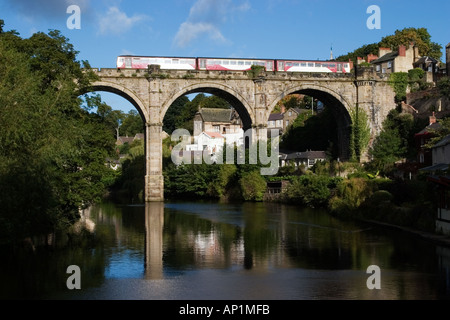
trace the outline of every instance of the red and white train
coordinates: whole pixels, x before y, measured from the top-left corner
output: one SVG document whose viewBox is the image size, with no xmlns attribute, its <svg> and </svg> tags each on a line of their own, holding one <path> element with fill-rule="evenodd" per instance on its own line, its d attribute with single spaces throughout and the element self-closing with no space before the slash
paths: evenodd
<svg viewBox="0 0 450 320">
<path fill-rule="evenodd" d="M 352 67 L 349 62 L 323 61 L 297 60 L 282 60 L 260 59 L 217 58 L 160 57 L 142 56 L 133 56 L 123 55 L 117 57 L 117 69 L 147 69 L 149 65 L 159 65 L 162 70 L 201 70 L 236 71 L 246 71 L 250 70 L 252 65 L 264 66 L 267 71 L 302 72 L 333 73 L 349 73 Z"/>
</svg>

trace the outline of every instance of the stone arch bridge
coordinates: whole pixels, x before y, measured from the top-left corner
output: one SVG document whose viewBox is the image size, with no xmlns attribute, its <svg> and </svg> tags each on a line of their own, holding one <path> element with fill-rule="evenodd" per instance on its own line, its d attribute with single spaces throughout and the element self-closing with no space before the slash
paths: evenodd
<svg viewBox="0 0 450 320">
<path fill-rule="evenodd" d="M 162 129 L 164 116 L 171 105 L 177 98 L 187 94 L 204 92 L 220 96 L 229 102 L 238 112 L 242 120 L 244 130 L 251 129 L 255 130 L 257 136 L 263 136 L 267 129 L 269 115 L 281 99 L 290 94 L 300 93 L 312 96 L 332 108 L 337 122 L 340 154 L 342 160 L 349 157 L 349 128 L 351 124 L 351 112 L 357 108 L 367 113 L 372 138 L 379 133 L 383 121 L 391 109 L 395 108 L 395 93 L 388 83 L 387 78 L 377 74 L 370 68 L 362 68 L 351 74 L 317 74 L 274 72 L 264 72 L 256 76 L 240 71 L 194 71 L 162 70 L 149 68 L 148 70 L 126 69 L 93 69 L 100 79 L 91 86 L 90 91 L 103 91 L 115 93 L 130 101 L 140 113 L 146 125 L 146 157 L 145 200 L 149 202 L 164 200 L 164 183 L 162 161 Z"/>
</svg>

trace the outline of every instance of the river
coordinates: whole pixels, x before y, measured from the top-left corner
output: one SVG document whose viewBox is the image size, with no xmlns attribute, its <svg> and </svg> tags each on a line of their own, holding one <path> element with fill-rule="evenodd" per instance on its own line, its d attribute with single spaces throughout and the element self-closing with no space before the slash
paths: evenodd
<svg viewBox="0 0 450 320">
<path fill-rule="evenodd" d="M 450 298 L 450 248 L 434 244 L 409 233 L 359 222 L 339 220 L 322 210 L 307 209 L 282 204 L 264 203 L 167 202 L 129 206 L 106 203 L 94 206 L 85 211 L 76 236 L 59 235 L 49 240 L 51 246 L 27 252 L 4 252 L 0 267 L 1 299 L 112 300 L 446 300 Z M 72 273 L 67 273 L 67 268 L 74 265 L 79 267 L 80 290 L 68 290 L 67 283 Z M 372 273 L 369 266 L 377 266 L 380 271 Z M 380 288 L 369 288 L 369 283 L 378 283 Z"/>
</svg>

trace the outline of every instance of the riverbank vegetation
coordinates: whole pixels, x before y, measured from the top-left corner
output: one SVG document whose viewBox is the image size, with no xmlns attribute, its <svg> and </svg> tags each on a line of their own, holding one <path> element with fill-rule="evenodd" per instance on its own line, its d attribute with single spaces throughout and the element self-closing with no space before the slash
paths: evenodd
<svg viewBox="0 0 450 320">
<path fill-rule="evenodd" d="M 21 38 L 15 31 L 3 31 L 4 23 L 0 19 L 0 136 L 0 243 L 19 241 L 27 237 L 49 233 L 58 228 L 65 228 L 79 218 L 78 209 L 101 200 L 107 187 L 114 179 L 112 171 L 105 166 L 105 159 L 114 154 L 114 146 L 115 140 L 102 114 L 92 111 L 89 106 L 83 105 L 80 93 L 89 92 L 89 83 L 95 79 L 95 75 L 82 69 L 90 67 L 87 61 L 77 61 L 77 51 L 61 33 L 53 30 L 46 34 L 39 32 L 26 39 Z"/>
</svg>

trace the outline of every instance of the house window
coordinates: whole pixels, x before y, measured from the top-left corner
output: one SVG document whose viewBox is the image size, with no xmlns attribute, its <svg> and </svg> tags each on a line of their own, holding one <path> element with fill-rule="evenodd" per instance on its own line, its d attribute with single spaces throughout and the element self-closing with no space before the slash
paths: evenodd
<svg viewBox="0 0 450 320">
<path fill-rule="evenodd" d="M 289 125 L 289 120 L 286 120 L 286 127 L 290 126 Z"/>
<path fill-rule="evenodd" d="M 392 67 L 392 61 L 389 61 L 387 65 L 388 65 L 388 69 L 391 69 Z"/>
<path fill-rule="evenodd" d="M 381 66 L 379 65 L 376 66 L 376 71 L 379 72 L 381 71 Z"/>
<path fill-rule="evenodd" d="M 292 111 L 289 111 L 289 117 L 293 116 L 292 115 Z"/>
<path fill-rule="evenodd" d="M 214 125 L 213 128 L 213 132 L 220 132 L 220 126 L 216 125 Z"/>
</svg>

